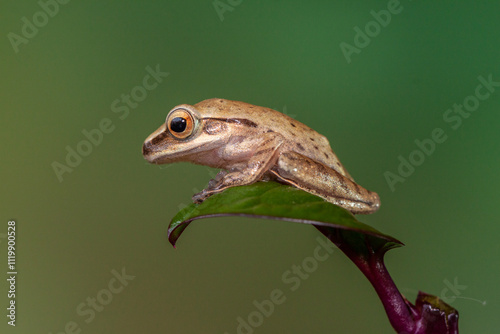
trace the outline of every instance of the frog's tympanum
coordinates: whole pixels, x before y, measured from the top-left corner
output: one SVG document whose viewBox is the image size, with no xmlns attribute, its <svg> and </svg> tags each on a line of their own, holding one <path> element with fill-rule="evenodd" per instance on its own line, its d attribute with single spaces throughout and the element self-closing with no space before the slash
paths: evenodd
<svg viewBox="0 0 500 334">
<path fill-rule="evenodd" d="M 307 126 L 277 111 L 241 102 L 222 99 L 207 99 L 192 106 L 185 104 L 177 106 L 170 111 L 164 123 L 146 139 L 143 145 L 143 155 L 150 163 L 163 164 L 184 161 L 222 169 L 203 191 L 193 196 L 193 201 L 199 203 L 213 194 L 221 192 L 229 187 L 247 185 L 262 180 L 275 180 L 298 188 L 323 198 L 356 214 L 369 214 L 378 210 L 380 203 L 378 195 L 358 185 L 348 173 L 332 150 L 326 138 Z"/>
</svg>

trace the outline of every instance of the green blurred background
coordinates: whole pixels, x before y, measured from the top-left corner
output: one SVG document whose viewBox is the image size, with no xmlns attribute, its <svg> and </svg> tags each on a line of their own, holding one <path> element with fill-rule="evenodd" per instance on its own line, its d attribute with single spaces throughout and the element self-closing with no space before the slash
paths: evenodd
<svg viewBox="0 0 500 334">
<path fill-rule="evenodd" d="M 418 289 L 443 297 L 460 312 L 460 328 L 463 333 L 498 333 L 500 254 L 498 210 L 500 87 L 455 130 L 442 119 L 446 110 L 475 92 L 479 75 L 500 81 L 499 2 L 445 1 L 437 3 L 403 0 L 388 25 L 374 32 L 369 45 L 352 54 L 349 64 L 339 45 L 343 42 L 354 45 L 355 26 L 363 27 L 374 19 L 370 12 L 388 8 L 388 1 L 222 1 L 227 10 L 219 14 L 211 1 L 73 1 L 59 5 L 59 12 L 44 23 L 39 2 L 2 1 L 0 27 L 1 76 L 0 89 L 2 164 L 0 255 L 5 270 L 7 220 L 17 220 L 18 256 L 17 327 L 9 327 L 4 314 L 0 332 L 35 333 L 60 333 L 73 320 L 84 333 L 237 333 L 238 317 L 245 318 L 256 309 L 252 302 L 267 299 L 274 288 L 284 290 L 287 299 L 253 333 L 393 333 L 380 302 L 364 276 L 337 250 L 293 292 L 282 280 L 282 274 L 314 253 L 319 232 L 307 225 L 238 218 L 219 218 L 193 223 L 173 249 L 165 238 L 170 218 L 204 187 L 215 171 L 186 163 L 160 167 L 147 164 L 140 153 L 143 140 L 163 122 L 168 111 L 175 105 L 216 97 L 238 100 L 283 111 L 328 137 L 341 161 L 360 184 L 379 193 L 383 203 L 379 213 L 359 219 L 403 241 L 407 246 L 388 253 L 387 266 L 398 286 L 412 302 Z M 414 141 L 429 138 L 435 128 L 442 128 L 448 138 L 392 192 L 383 173 L 397 173 L 400 155 L 406 158 L 417 148 Z M 74 148 L 85 138 L 81 131 L 94 129 L 108 117 L 114 128 L 60 183 L 52 167 L 54 160 L 64 164 L 67 146 Z M 111 109 L 111 103 L 141 84 L 149 66 L 170 74 L 123 118 Z M 114 270 L 121 271 L 136 277 L 92 318 L 77 314 L 77 307 L 89 298 L 104 297 Z M 32 22 L 34 14 L 40 25 L 37 35 L 14 47 L 8 37 L 22 34 L 23 16 Z M 1 288 L 3 311 L 8 304 L 5 280 Z M 457 281 L 459 289 L 448 288 Z"/>
</svg>

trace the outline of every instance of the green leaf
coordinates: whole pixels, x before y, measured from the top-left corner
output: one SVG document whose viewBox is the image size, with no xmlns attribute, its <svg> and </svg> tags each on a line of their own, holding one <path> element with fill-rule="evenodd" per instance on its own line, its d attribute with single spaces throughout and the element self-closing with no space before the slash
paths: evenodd
<svg viewBox="0 0 500 334">
<path fill-rule="evenodd" d="M 223 192 L 210 197 L 200 204 L 192 204 L 178 212 L 171 221 L 168 231 L 168 238 L 173 247 L 184 230 L 192 221 L 197 219 L 221 216 L 243 216 L 295 222 L 314 225 L 330 233 L 338 233 L 337 237 L 346 242 L 359 253 L 378 251 L 384 252 L 392 248 L 403 245 L 400 241 L 358 221 L 349 211 L 328 202 L 321 198 L 294 187 L 273 182 L 258 182 L 251 185 L 229 188 Z"/>
</svg>

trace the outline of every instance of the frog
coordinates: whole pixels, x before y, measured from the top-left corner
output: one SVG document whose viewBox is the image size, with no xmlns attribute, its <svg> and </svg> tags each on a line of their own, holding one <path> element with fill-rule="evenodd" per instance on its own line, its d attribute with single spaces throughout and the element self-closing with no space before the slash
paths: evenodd
<svg viewBox="0 0 500 334">
<path fill-rule="evenodd" d="M 151 164 L 168 164 L 178 162 L 189 162 L 222 170 L 208 184 L 206 188 L 192 197 L 193 203 L 201 203 L 209 197 L 232 187 L 247 185 L 260 181 L 275 181 L 292 186 L 310 193 L 347 210 L 354 214 L 372 214 L 380 208 L 380 200 L 378 194 L 368 190 L 357 184 L 334 153 L 327 138 L 304 124 L 276 110 L 243 102 L 217 98 L 203 100 L 193 105 L 183 104 L 175 106 L 168 114 L 164 123 L 144 140 L 142 151 L 143 157 Z"/>
</svg>

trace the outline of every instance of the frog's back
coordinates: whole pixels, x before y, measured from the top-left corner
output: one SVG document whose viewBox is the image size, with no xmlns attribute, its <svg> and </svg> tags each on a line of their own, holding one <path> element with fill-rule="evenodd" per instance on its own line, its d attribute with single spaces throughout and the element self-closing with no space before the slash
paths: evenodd
<svg viewBox="0 0 500 334">
<path fill-rule="evenodd" d="M 202 114 L 203 117 L 213 118 L 246 119 L 255 122 L 260 127 L 266 127 L 269 119 L 276 119 L 286 115 L 272 109 L 258 106 L 243 102 L 217 98 L 212 98 L 200 102 L 194 105 Z"/>
<path fill-rule="evenodd" d="M 284 137 L 285 141 L 283 149 L 301 154 L 321 163 L 352 179 L 343 166 L 331 148 L 327 138 L 300 122 L 284 114 L 269 108 L 257 106 L 243 102 L 216 98 L 200 101 L 194 107 L 202 113 L 202 117 L 207 118 L 220 118 L 237 120 L 255 128 L 257 133 L 276 132 Z"/>
</svg>

